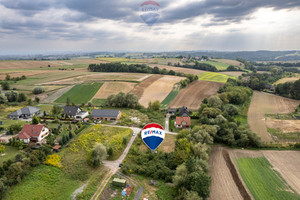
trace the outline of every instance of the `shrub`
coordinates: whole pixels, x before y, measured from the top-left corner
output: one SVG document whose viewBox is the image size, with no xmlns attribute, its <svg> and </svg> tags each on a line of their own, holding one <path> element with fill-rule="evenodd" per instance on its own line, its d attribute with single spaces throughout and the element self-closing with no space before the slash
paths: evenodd
<svg viewBox="0 0 300 200">
<path fill-rule="evenodd" d="M 60 168 L 62 167 L 60 163 L 60 161 L 61 159 L 59 155 L 55 154 L 47 156 L 46 161 L 43 163 L 45 164 L 54 166 Z"/>
<path fill-rule="evenodd" d="M 40 86 L 35 88 L 34 88 L 32 92 L 34 93 L 32 94 L 40 94 L 44 92 L 44 88 Z"/>
</svg>

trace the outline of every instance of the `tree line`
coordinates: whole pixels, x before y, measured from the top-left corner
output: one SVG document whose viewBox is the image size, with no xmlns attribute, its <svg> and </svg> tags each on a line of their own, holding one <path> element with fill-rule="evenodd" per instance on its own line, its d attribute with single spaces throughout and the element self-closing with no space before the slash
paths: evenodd
<svg viewBox="0 0 300 200">
<path fill-rule="evenodd" d="M 280 84 L 276 85 L 275 92 L 276 94 L 287 97 L 292 98 L 299 100 L 300 100 L 300 79 L 294 82 L 287 82 Z"/>
<path fill-rule="evenodd" d="M 162 69 L 157 68 L 159 67 L 150 67 L 144 64 L 133 64 L 127 65 L 129 64 L 115 63 L 103 63 L 99 64 L 91 64 L 88 66 L 88 70 L 92 72 L 119 72 L 138 73 L 142 73 L 159 74 L 168 75 L 185 76 L 184 73 L 178 72 L 176 72 L 172 70 Z"/>
</svg>

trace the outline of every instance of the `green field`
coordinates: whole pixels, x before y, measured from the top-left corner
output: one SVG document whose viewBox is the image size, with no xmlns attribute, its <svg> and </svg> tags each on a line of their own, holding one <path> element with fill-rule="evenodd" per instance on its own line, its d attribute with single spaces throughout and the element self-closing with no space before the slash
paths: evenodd
<svg viewBox="0 0 300 200">
<path fill-rule="evenodd" d="M 97 92 L 101 87 L 104 84 L 102 83 L 85 83 L 77 85 L 76 85 L 63 95 L 54 101 L 57 103 L 66 103 L 68 96 L 69 98 L 71 103 L 79 104 L 84 103 L 86 104 Z"/>
<path fill-rule="evenodd" d="M 176 97 L 178 94 L 180 90 L 180 87 L 177 85 L 175 85 L 172 90 L 166 98 L 161 102 L 161 106 L 163 109 L 167 107 Z"/>
<path fill-rule="evenodd" d="M 253 196 L 257 200 L 289 200 L 294 199 L 292 200 L 300 199 L 300 196 L 296 194 L 296 193 L 286 182 L 280 175 L 279 173 L 272 168 L 272 166 L 265 157 L 260 157 L 258 158 L 240 158 L 236 160 L 238 167 L 240 173 L 245 183 Z"/>
<path fill-rule="evenodd" d="M 230 65 L 225 63 L 214 61 L 201 61 L 198 63 L 204 63 L 209 64 L 216 67 L 218 70 L 226 70 L 229 66 Z"/>
<path fill-rule="evenodd" d="M 102 106 L 106 105 L 107 101 L 106 99 L 100 99 L 96 98 L 91 101 L 91 102 L 93 106 Z"/>
<path fill-rule="evenodd" d="M 60 200 L 70 199 L 71 194 L 79 187 L 80 184 L 81 183 L 68 177 L 61 169 L 54 167 L 46 165 L 41 165 L 32 169 L 29 175 L 25 176 L 25 178 L 18 184 L 10 189 L 6 195 L 4 199 L 7 200 L 15 200 L 32 199 L 49 200 L 51 199 L 56 200 Z"/>
<path fill-rule="evenodd" d="M 226 83 L 227 79 L 229 78 L 236 79 L 236 77 L 214 72 L 205 72 L 198 75 L 199 80 L 209 81 L 216 82 Z"/>
<path fill-rule="evenodd" d="M 5 161 L 9 159 L 14 160 L 15 156 L 19 153 L 21 152 L 15 147 L 5 145 L 5 156 L 0 156 L 0 165 Z"/>
</svg>

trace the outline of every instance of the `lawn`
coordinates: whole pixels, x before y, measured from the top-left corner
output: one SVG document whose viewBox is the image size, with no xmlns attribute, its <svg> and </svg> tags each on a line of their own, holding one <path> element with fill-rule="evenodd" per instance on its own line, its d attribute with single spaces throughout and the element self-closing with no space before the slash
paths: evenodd
<svg viewBox="0 0 300 200">
<path fill-rule="evenodd" d="M 93 106 L 102 106 L 106 105 L 107 101 L 106 99 L 101 99 L 95 98 L 94 100 L 93 98 L 91 102 Z"/>
<path fill-rule="evenodd" d="M 277 200 L 275 199 L 281 200 L 300 199 L 300 196 L 296 194 L 296 193 L 286 182 L 280 175 L 277 171 L 274 170 L 272 166 L 265 157 L 260 157 L 258 158 L 240 158 L 236 160 L 238 167 L 240 173 L 245 183 L 255 199 L 258 200 L 267 200 L 272 199 Z"/>
<path fill-rule="evenodd" d="M 164 108 L 162 109 L 167 108 L 168 105 L 175 99 L 178 94 L 180 90 L 180 89 L 179 85 L 175 85 L 172 90 L 166 98 L 161 102 L 161 107 Z"/>
<path fill-rule="evenodd" d="M 102 83 L 82 83 L 84 84 L 79 84 L 70 89 L 70 90 L 60 97 L 54 101 L 57 103 L 66 103 L 68 96 L 70 100 L 70 102 L 77 104 L 81 104 L 82 103 L 86 104 L 87 102 L 91 100 L 91 99 L 97 92 L 101 87 L 104 84 Z"/>
<path fill-rule="evenodd" d="M 19 153 L 21 152 L 15 147 L 5 145 L 5 156 L 0 156 L 0 165 L 5 161 L 9 159 L 13 160 L 15 156 Z"/>
<path fill-rule="evenodd" d="M 10 189 L 6 195 L 4 199 L 7 200 L 16 200 L 31 199 L 48 200 L 52 199 L 55 200 L 62 200 L 69 199 L 72 193 L 79 187 L 80 184 L 81 183 L 68 177 L 61 169 L 54 167 L 46 165 L 41 165 L 32 169 L 29 175 L 25 176 L 25 178 L 18 184 Z"/>
<path fill-rule="evenodd" d="M 206 73 L 202 73 L 198 75 L 199 80 L 209 81 L 216 82 L 226 83 L 227 79 L 229 78 L 236 79 L 236 77 L 227 75 L 226 74 L 222 74 L 214 72 L 204 72 Z"/>
<path fill-rule="evenodd" d="M 216 67 L 218 70 L 226 70 L 228 68 L 229 64 L 224 63 L 215 61 L 201 61 L 198 63 L 204 63 L 209 64 Z"/>
</svg>

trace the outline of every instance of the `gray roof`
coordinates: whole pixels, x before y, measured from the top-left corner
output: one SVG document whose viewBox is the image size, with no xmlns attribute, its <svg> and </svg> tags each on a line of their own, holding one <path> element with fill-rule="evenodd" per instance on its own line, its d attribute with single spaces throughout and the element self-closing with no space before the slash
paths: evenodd
<svg viewBox="0 0 300 200">
<path fill-rule="evenodd" d="M 19 116 L 23 114 L 28 115 L 32 115 L 40 111 L 40 109 L 36 107 L 26 106 L 28 107 L 25 107 L 16 111 L 15 111 L 8 116 Z"/>
<path fill-rule="evenodd" d="M 176 108 L 169 108 L 168 107 L 167 112 L 176 112 Z"/>
<path fill-rule="evenodd" d="M 120 110 L 108 110 L 98 109 L 94 109 L 91 114 L 92 117 L 108 117 L 117 118 L 119 114 Z"/>
<path fill-rule="evenodd" d="M 78 114 L 80 111 L 81 113 L 81 111 L 80 107 L 76 106 L 65 106 L 64 109 L 63 114 L 66 114 L 70 116 L 74 116 Z M 80 109 L 80 110 L 78 113 L 78 109 Z"/>
</svg>

